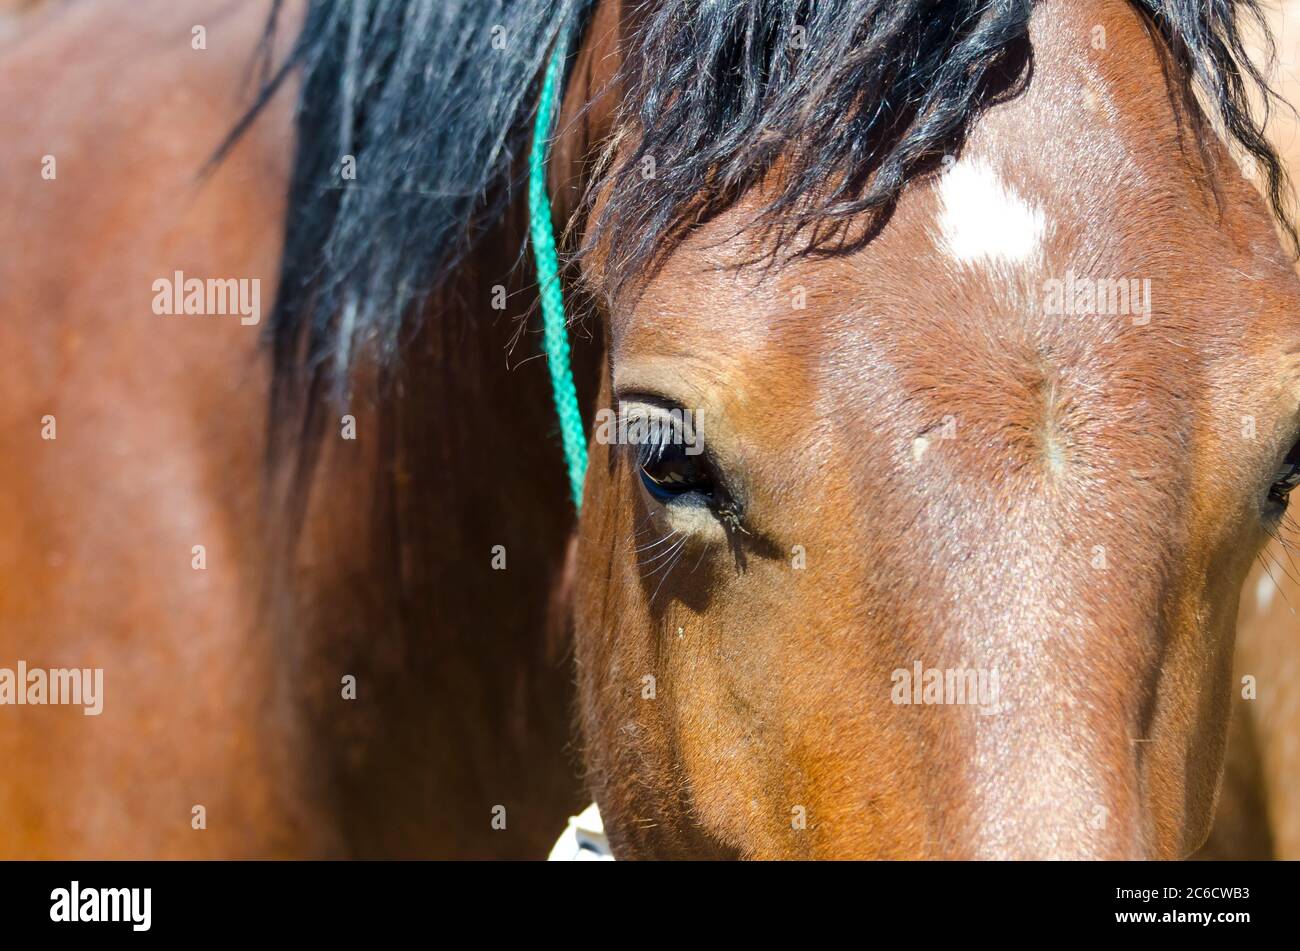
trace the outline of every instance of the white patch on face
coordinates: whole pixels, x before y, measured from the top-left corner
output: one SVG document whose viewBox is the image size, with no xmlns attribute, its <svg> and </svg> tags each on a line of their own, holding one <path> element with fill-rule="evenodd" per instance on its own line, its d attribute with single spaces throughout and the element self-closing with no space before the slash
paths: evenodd
<svg viewBox="0 0 1300 951">
<path fill-rule="evenodd" d="M 942 177 L 939 184 L 941 247 L 961 264 L 988 263 L 1025 263 L 1040 255 L 1045 231 L 1045 216 L 1041 208 L 1028 202 L 1002 181 L 990 165 L 982 159 L 957 162 Z"/>
<path fill-rule="evenodd" d="M 1267 612 L 1272 602 L 1276 588 L 1275 582 L 1266 573 L 1258 579 L 1255 593 L 1257 610 L 1262 614 Z"/>
</svg>

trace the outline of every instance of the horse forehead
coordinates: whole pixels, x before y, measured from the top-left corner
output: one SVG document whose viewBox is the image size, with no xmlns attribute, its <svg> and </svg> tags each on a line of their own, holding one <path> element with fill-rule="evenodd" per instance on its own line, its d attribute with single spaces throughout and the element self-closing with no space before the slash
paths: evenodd
<svg viewBox="0 0 1300 951">
<path fill-rule="evenodd" d="M 697 230 L 670 256 L 634 308 L 613 318 L 615 354 L 644 342 L 689 341 L 735 359 L 758 353 L 815 355 L 818 345 L 837 346 L 823 331 L 845 324 L 874 327 L 889 337 L 913 337 L 948 344 L 985 330 L 1038 323 L 1040 330 L 1078 335 L 1096 329 L 1064 318 L 1076 316 L 1075 302 L 1050 302 L 1067 291 L 1052 282 L 1070 280 L 1069 295 L 1085 297 L 1088 290 L 1128 298 L 1126 308 L 1147 306 L 1142 293 L 1160 278 L 1160 254 L 1174 244 L 1186 259 L 1203 255 L 1210 244 L 1191 233 L 1199 223 L 1175 219 L 1165 198 L 1179 189 L 1177 170 L 1165 168 L 1113 129 L 1097 130 L 1087 114 L 1049 126 L 1039 114 L 1042 105 L 1012 103 L 974 129 L 967 147 L 909 186 L 878 235 L 862 248 L 841 257 L 802 257 L 780 248 L 780 262 L 770 265 L 764 234 L 744 227 L 774 194 L 758 188 L 718 219 Z M 933 326 L 947 322 L 952 332 L 935 336 Z M 1183 290 L 1165 283 L 1165 301 Z M 1144 207 L 1154 187 L 1165 197 Z"/>
<path fill-rule="evenodd" d="M 736 227 L 773 197 L 760 188 L 720 218 L 704 226 L 673 254 L 635 311 L 613 321 L 615 358 L 643 347 L 707 358 L 721 378 L 769 380 L 773 374 L 753 374 L 755 364 L 769 364 L 791 378 L 847 372 L 858 377 L 882 362 L 933 368 L 975 349 L 1023 360 L 1030 377 L 1041 363 L 1090 364 L 1097 369 L 1128 366 L 1140 374 L 1191 353 L 1240 350 L 1244 315 L 1223 283 L 1196 268 L 1223 275 L 1225 255 L 1249 271 L 1256 267 L 1250 253 L 1223 240 L 1227 230 L 1242 234 L 1241 220 L 1227 221 L 1193 168 L 1152 41 L 1126 4 L 1087 3 L 1102 21 L 1059 5 L 1034 21 L 1035 76 L 1021 94 L 989 110 L 974 123 L 962 148 L 909 186 L 879 234 L 863 250 L 839 259 L 794 258 L 768 270 L 736 267 L 763 252 Z M 1096 22 L 1105 22 L 1111 42 L 1133 47 L 1122 68 L 1088 41 Z M 1229 209 L 1263 207 L 1240 180 L 1227 182 Z M 1262 212 L 1243 229 L 1259 231 L 1244 243 L 1276 242 Z M 1192 319 L 1214 310 L 1214 321 Z M 1225 167 L 1214 174 L 1238 179 Z"/>
<path fill-rule="evenodd" d="M 912 185 L 879 235 L 855 253 L 827 258 L 790 256 L 770 267 L 743 265 L 767 251 L 737 225 L 765 201 L 761 192 L 745 199 L 729 214 L 701 229 L 673 254 L 632 310 L 614 318 L 614 360 L 646 350 L 668 357 L 705 359 L 720 377 L 768 380 L 760 366 L 806 380 L 846 372 L 856 376 L 887 364 L 922 368 L 980 350 L 1020 359 L 1027 365 L 1077 361 L 1142 364 L 1207 341 L 1195 339 L 1202 331 L 1186 320 L 1151 328 L 1154 311 L 1174 307 L 1185 291 L 1156 265 L 1162 245 L 1146 240 L 1113 214 L 1134 198 L 1099 188 L 1090 198 L 1085 187 L 1068 183 L 1015 165 L 999 148 L 984 145 Z M 1203 301 L 1214 293 L 1202 283 L 1195 291 Z M 1195 242 L 1181 249 L 1186 256 L 1199 253 Z M 1218 325 L 1230 337 L 1234 333 L 1222 320 Z M 1118 337 L 1135 346 L 1113 346 Z"/>
</svg>

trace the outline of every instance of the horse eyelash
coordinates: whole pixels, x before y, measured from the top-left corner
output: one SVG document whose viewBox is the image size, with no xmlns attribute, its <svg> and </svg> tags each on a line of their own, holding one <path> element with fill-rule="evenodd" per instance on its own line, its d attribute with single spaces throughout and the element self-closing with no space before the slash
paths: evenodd
<svg viewBox="0 0 1300 951">
<path fill-rule="evenodd" d="M 748 535 L 752 534 L 744 525 L 741 513 L 737 505 L 732 501 L 728 501 L 725 505 L 715 508 L 714 512 L 725 529 L 730 533 Z"/>
</svg>

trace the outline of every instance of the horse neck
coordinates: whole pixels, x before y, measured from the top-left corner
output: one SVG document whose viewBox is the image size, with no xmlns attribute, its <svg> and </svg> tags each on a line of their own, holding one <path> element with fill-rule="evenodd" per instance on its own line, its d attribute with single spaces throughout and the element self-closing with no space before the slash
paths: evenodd
<svg viewBox="0 0 1300 951">
<path fill-rule="evenodd" d="M 331 712 L 313 724 L 323 749 L 345 750 L 357 731 L 387 734 L 389 743 L 367 745 L 361 758 L 339 758 L 346 837 L 386 853 L 539 855 L 578 803 L 576 768 L 565 751 L 571 737 L 572 677 L 568 667 L 567 616 L 555 607 L 575 518 L 568 495 L 545 362 L 536 358 L 535 287 L 520 260 L 523 209 L 513 209 L 506 222 L 478 246 L 435 300 L 372 408 L 356 407 L 358 440 L 338 441 L 329 421 L 303 542 L 312 559 L 295 627 L 312 632 L 310 669 L 330 672 L 320 690 L 337 690 L 336 670 L 355 673 L 370 695 L 362 714 L 343 723 Z M 514 801 L 506 833 L 489 830 L 489 808 Z M 580 346 L 577 365 L 589 379 L 600 357 Z M 412 814 L 422 815 L 424 843 L 409 833 Z M 499 287 L 506 289 L 506 309 L 494 309 Z M 386 826 L 393 815 L 405 815 L 402 828 Z"/>
</svg>

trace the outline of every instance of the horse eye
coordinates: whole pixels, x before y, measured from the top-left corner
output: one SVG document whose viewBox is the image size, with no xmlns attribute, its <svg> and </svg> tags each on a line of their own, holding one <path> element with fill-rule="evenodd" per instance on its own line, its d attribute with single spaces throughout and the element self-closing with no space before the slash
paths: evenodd
<svg viewBox="0 0 1300 951">
<path fill-rule="evenodd" d="M 1270 488 L 1268 495 L 1270 501 L 1282 506 L 1286 506 L 1290 492 L 1300 483 L 1300 442 L 1296 442 L 1289 451 L 1279 469 L 1275 480 Z"/>
<path fill-rule="evenodd" d="M 638 458 L 639 472 L 643 483 L 652 496 L 662 502 L 693 492 L 708 497 L 714 494 L 714 484 L 702 454 L 687 454 L 687 447 L 679 441 L 643 443 L 639 449 Z"/>
</svg>

